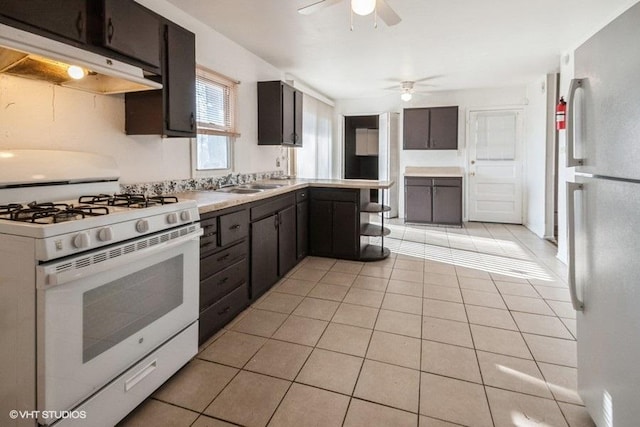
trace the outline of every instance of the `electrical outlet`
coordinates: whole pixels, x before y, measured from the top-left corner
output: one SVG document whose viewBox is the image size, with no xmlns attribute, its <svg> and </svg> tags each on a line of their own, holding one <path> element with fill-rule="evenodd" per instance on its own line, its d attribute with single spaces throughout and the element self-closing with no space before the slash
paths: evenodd
<svg viewBox="0 0 640 427">
<path fill-rule="evenodd" d="M 280 158 L 278 158 L 280 157 L 276 158 L 276 167 L 280 167 Z"/>
</svg>

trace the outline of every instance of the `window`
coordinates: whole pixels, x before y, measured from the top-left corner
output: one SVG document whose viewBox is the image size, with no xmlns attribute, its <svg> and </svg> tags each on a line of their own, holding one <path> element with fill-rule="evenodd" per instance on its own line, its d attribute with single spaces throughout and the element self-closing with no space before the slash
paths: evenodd
<svg viewBox="0 0 640 427">
<path fill-rule="evenodd" d="M 302 178 L 316 178 L 327 179 L 331 178 L 331 152 L 332 130 L 332 119 L 334 111 L 333 106 L 304 93 L 303 110 L 303 134 L 304 146 L 299 148 L 291 148 L 294 157 L 295 169 L 293 173 Z"/>
<path fill-rule="evenodd" d="M 195 176 L 231 171 L 233 163 L 233 140 L 240 135 L 235 130 L 235 107 L 236 89 L 238 82 L 225 77 L 203 67 L 198 67 L 196 71 L 197 132 L 194 153 Z"/>
</svg>

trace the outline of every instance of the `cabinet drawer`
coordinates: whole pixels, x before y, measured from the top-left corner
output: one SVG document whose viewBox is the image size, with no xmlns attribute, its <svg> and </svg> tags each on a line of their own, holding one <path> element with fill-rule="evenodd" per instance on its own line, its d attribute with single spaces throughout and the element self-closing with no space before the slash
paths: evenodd
<svg viewBox="0 0 640 427">
<path fill-rule="evenodd" d="M 243 210 L 241 211 L 219 216 L 219 246 L 225 246 L 236 241 L 247 237 L 248 231 L 249 216 L 247 210 Z"/>
<path fill-rule="evenodd" d="M 200 313 L 199 323 L 200 329 L 200 345 L 214 333 L 230 321 L 248 305 L 248 288 L 246 283 L 245 283 L 205 310 Z"/>
<path fill-rule="evenodd" d="M 277 197 L 270 199 L 264 203 L 262 203 L 251 208 L 251 221 L 254 221 L 272 214 L 282 210 L 286 208 L 295 204 L 295 198 L 294 194 L 289 194 L 281 197 Z"/>
<path fill-rule="evenodd" d="M 201 226 L 204 231 L 205 235 L 206 234 L 210 232 L 216 232 L 217 230 L 217 216 L 208 216 L 210 217 L 205 217 L 201 218 Z"/>
<path fill-rule="evenodd" d="M 200 239 L 200 253 L 201 257 L 205 254 L 217 248 L 217 217 L 213 217 L 201 221 L 201 226 L 203 230 L 203 234 Z"/>
<path fill-rule="evenodd" d="M 296 202 L 299 203 L 304 201 L 308 199 L 309 190 L 307 189 L 303 189 L 305 190 L 300 190 L 296 191 Z"/>
<path fill-rule="evenodd" d="M 200 283 L 200 305 L 201 309 L 210 305 L 218 299 L 226 294 L 240 284 L 247 281 L 248 269 L 247 259 L 245 258 L 236 263 L 211 276 Z"/>
<path fill-rule="evenodd" d="M 434 186 L 438 186 L 457 187 L 461 187 L 461 179 L 459 178 L 436 178 L 432 181 L 434 181 Z"/>
<path fill-rule="evenodd" d="M 221 251 L 207 256 L 200 261 L 200 281 L 220 271 L 244 257 L 246 257 L 248 252 L 248 245 L 246 241 Z"/>
<path fill-rule="evenodd" d="M 343 201 L 348 201 L 359 202 L 360 190 L 342 189 L 314 188 L 311 192 L 311 198 L 314 200 Z"/>
<path fill-rule="evenodd" d="M 422 186 L 432 186 L 432 178 L 414 177 L 406 177 L 405 180 L 405 185 L 407 186 L 411 185 Z"/>
</svg>

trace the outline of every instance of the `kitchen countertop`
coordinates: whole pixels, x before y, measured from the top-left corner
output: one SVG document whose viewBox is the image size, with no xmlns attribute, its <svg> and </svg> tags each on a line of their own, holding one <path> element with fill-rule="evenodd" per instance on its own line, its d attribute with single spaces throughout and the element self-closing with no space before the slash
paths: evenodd
<svg viewBox="0 0 640 427">
<path fill-rule="evenodd" d="M 465 173 L 463 168 L 459 167 L 415 167 L 407 166 L 405 169 L 404 176 L 409 177 L 463 177 Z"/>
<path fill-rule="evenodd" d="M 268 180 L 255 181 L 257 183 L 270 184 L 279 184 L 283 186 L 272 189 L 267 189 L 258 193 L 242 194 L 237 194 L 221 192 L 212 190 L 203 190 L 183 192 L 174 194 L 180 199 L 196 200 L 198 209 L 201 214 L 236 206 L 268 198 L 300 189 L 311 187 L 345 188 L 356 189 L 387 189 L 394 185 L 394 181 L 360 180 L 306 179 L 294 179 L 284 180 L 272 179 Z"/>
</svg>

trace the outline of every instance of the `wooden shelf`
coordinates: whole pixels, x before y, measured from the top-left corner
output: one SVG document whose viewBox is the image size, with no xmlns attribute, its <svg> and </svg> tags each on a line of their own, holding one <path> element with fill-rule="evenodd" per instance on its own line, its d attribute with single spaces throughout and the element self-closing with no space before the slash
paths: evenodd
<svg viewBox="0 0 640 427">
<path fill-rule="evenodd" d="M 388 206 L 379 204 L 380 203 L 369 203 L 362 205 L 360 211 L 362 212 L 369 213 L 389 212 L 392 209 Z"/>
<path fill-rule="evenodd" d="M 372 202 L 370 197 L 371 195 L 369 190 L 361 189 L 360 194 L 359 212 L 367 214 L 360 217 L 360 233 L 361 241 L 359 259 L 362 261 L 375 261 L 387 258 L 390 254 L 390 250 L 384 247 L 384 237 L 390 234 L 391 230 L 385 227 L 385 221 L 384 214 L 381 214 L 380 223 L 373 224 L 369 222 L 369 213 L 382 213 L 391 211 L 390 207 L 384 204 L 384 192 L 380 192 L 381 196 L 380 203 Z M 378 244 L 371 244 L 372 237 L 381 239 L 375 239 Z"/>
<path fill-rule="evenodd" d="M 373 237 L 386 236 L 390 234 L 390 229 L 374 224 L 366 223 L 361 225 L 360 232 L 360 236 L 371 236 Z"/>
<path fill-rule="evenodd" d="M 390 249 L 381 246 L 369 244 L 361 250 L 360 255 L 360 260 L 365 261 L 372 261 L 381 260 L 387 258 L 390 254 Z"/>
</svg>

